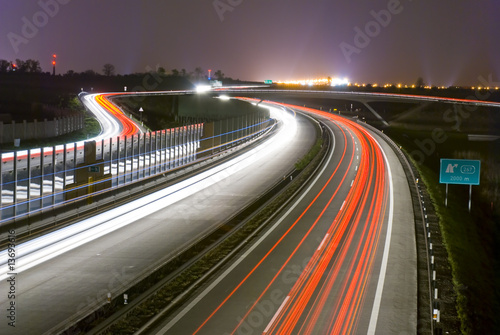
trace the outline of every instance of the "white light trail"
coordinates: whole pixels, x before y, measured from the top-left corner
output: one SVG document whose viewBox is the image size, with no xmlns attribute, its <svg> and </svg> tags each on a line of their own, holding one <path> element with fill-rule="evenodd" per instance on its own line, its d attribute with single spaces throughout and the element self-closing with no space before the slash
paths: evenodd
<svg viewBox="0 0 500 335">
<path fill-rule="evenodd" d="M 123 227 L 215 184 L 242 169 L 260 160 L 272 159 L 275 155 L 290 143 L 296 132 L 297 127 L 294 117 L 284 110 L 268 107 L 272 117 L 279 121 L 282 125 L 276 134 L 265 141 L 257 147 L 231 160 L 174 185 L 101 214 L 16 246 L 16 274 L 20 273 L 75 248 Z M 7 264 L 8 257 L 7 250 L 3 250 L 0 254 L 0 280 L 7 279 L 9 271 Z"/>
</svg>

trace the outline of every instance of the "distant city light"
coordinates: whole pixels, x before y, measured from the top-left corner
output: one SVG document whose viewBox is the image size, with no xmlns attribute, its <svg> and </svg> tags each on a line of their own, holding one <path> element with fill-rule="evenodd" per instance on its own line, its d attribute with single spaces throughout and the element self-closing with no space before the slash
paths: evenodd
<svg viewBox="0 0 500 335">
<path fill-rule="evenodd" d="M 315 86 L 332 86 L 330 87 L 342 86 L 362 88 L 382 88 L 389 89 L 393 88 L 404 89 L 445 89 L 452 88 L 451 86 L 435 85 L 419 85 L 411 83 L 387 83 L 383 84 L 377 83 L 369 83 L 351 82 L 348 78 L 328 77 L 326 78 L 322 78 L 281 81 L 275 81 L 273 82 L 279 85 L 286 85 Z M 500 88 L 496 86 L 494 87 L 475 86 L 467 88 L 482 90 L 499 90 Z M 461 88 L 461 86 L 454 86 L 454 88 Z"/>
<path fill-rule="evenodd" d="M 331 81 L 331 86 L 344 86 L 348 84 L 349 84 L 349 82 L 347 78 L 339 79 L 341 78 L 333 78 Z"/>
<path fill-rule="evenodd" d="M 275 83 L 279 84 L 292 85 L 313 86 L 320 85 L 341 86 L 345 85 L 344 86 L 349 84 L 349 80 L 346 78 L 333 78 L 330 77 L 326 78 L 304 79 L 300 80 L 278 81 Z"/>
</svg>

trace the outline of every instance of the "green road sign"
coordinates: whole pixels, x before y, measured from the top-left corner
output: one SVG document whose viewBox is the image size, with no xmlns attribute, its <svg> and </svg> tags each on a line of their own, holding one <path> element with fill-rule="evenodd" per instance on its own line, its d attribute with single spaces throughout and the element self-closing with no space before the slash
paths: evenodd
<svg viewBox="0 0 500 335">
<path fill-rule="evenodd" d="M 480 184 L 480 161 L 478 160 L 445 159 L 441 159 L 440 174 L 440 183 L 449 184 L 455 184 L 478 185 Z"/>
</svg>

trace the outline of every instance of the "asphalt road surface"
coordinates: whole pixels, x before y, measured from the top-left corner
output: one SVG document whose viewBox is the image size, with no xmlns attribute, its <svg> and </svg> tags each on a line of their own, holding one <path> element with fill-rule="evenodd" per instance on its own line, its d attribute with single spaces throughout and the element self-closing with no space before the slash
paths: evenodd
<svg viewBox="0 0 500 335">
<path fill-rule="evenodd" d="M 229 168 L 213 177 L 214 182 L 201 190 L 151 214 L 146 214 L 139 208 L 137 213 L 117 214 L 114 219 L 118 225 L 122 219 L 134 221 L 115 231 L 77 247 L 63 253 L 17 274 L 12 285 L 4 277 L 0 283 L 0 309 L 2 313 L 0 334 L 52 334 L 63 330 L 68 322 L 88 313 L 96 306 L 105 304 L 108 291 L 114 296 L 121 293 L 123 289 L 175 255 L 178 251 L 236 213 L 244 206 L 262 194 L 264 190 L 288 173 L 295 162 L 307 152 L 315 140 L 313 124 L 301 116 L 296 116 L 296 130 L 291 131 L 287 128 L 270 139 L 274 144 L 264 143 L 261 150 L 246 159 L 246 163 L 242 169 Z M 8 325 L 9 306 L 15 304 L 15 328 Z M 14 290 L 14 299 L 8 296 L 10 289 Z M 135 215 L 141 218 L 134 220 L 130 218 Z M 127 206 L 122 210 L 127 211 Z"/>
<path fill-rule="evenodd" d="M 152 334 L 341 334 L 417 334 L 417 267 L 412 204 L 406 177 L 397 157 L 382 139 L 353 122 L 327 114 L 308 110 L 323 119 L 335 138 L 334 148 L 321 172 L 302 195 L 291 204 L 274 224 L 259 236 L 256 243 L 246 249 L 204 286 L 175 313 L 154 329 L 147 330 Z"/>
</svg>

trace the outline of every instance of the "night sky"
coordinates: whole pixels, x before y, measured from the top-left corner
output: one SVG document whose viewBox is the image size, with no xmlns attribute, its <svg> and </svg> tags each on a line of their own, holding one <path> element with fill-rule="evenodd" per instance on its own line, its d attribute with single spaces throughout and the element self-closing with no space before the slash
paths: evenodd
<svg viewBox="0 0 500 335">
<path fill-rule="evenodd" d="M 222 70 L 227 76 L 244 80 L 287 80 L 317 77 L 348 77 L 350 81 L 362 83 L 414 83 L 419 76 L 429 85 L 486 85 L 480 78 L 500 82 L 500 1 L 494 0 L 365 0 L 153 0 L 144 1 L 134 0 L 0 0 L 0 60 L 35 59 L 40 61 L 43 71 L 51 71 L 52 54 L 57 53 L 57 73 L 64 73 L 70 70 L 80 72 L 91 69 L 101 73 L 104 63 L 113 63 L 118 74 L 142 72 L 162 66 L 168 70 L 185 68 L 188 72 L 199 66 L 203 69 Z"/>
</svg>

